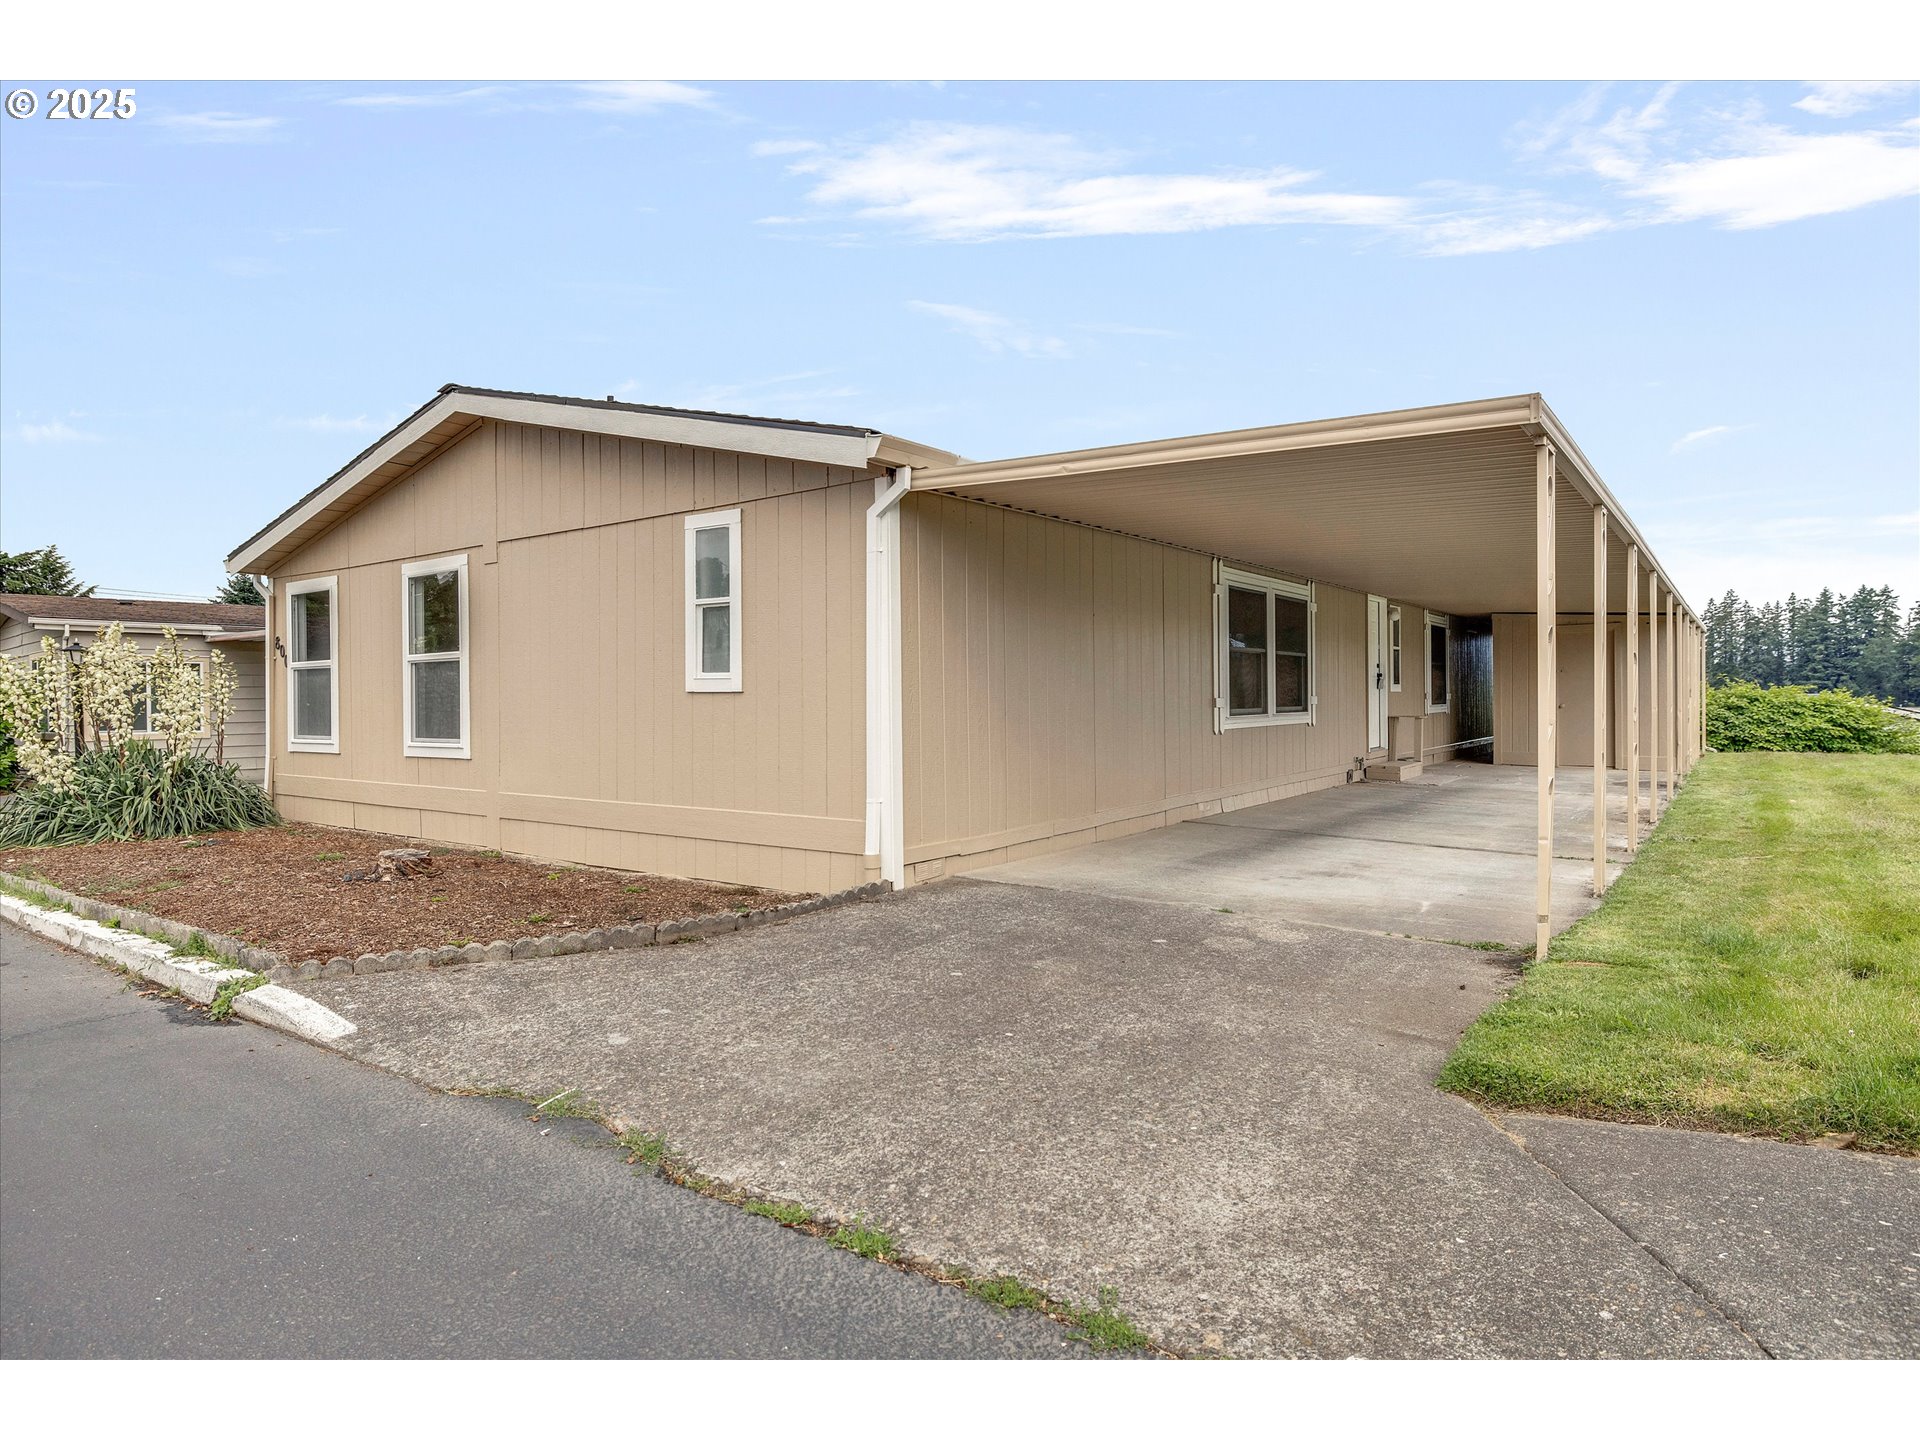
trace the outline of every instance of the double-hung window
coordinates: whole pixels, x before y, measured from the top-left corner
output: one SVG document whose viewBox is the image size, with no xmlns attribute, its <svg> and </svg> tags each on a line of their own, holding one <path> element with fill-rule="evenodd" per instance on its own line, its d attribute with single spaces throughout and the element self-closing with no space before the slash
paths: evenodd
<svg viewBox="0 0 1920 1440">
<path fill-rule="evenodd" d="M 685 520 L 686 572 L 686 689 L 695 692 L 737 692 L 742 690 L 740 572 L 741 540 L 741 512 L 738 508 L 689 516 Z"/>
<path fill-rule="evenodd" d="M 339 689 L 337 672 L 338 634 L 337 577 L 328 577 L 289 582 L 286 587 L 286 652 L 288 665 L 287 748 L 292 751 L 339 753 Z"/>
<path fill-rule="evenodd" d="M 1425 707 L 1430 714 L 1448 711 L 1450 699 L 1450 684 L 1449 617 L 1427 611 L 1426 618 L 1428 682 Z"/>
<path fill-rule="evenodd" d="M 1223 569 L 1218 590 L 1217 617 L 1221 725 L 1227 728 L 1272 723 L 1310 723 L 1314 714 L 1313 599 L 1308 585 Z"/>
<path fill-rule="evenodd" d="M 468 668 L 469 606 L 467 557 L 463 554 L 407 563 L 402 568 L 404 754 L 418 757 L 469 758 L 469 681 Z"/>
</svg>

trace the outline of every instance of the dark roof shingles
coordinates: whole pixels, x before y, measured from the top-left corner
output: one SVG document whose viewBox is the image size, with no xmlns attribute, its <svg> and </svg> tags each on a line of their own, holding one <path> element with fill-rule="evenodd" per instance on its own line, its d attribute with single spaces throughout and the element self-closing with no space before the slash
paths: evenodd
<svg viewBox="0 0 1920 1440">
<path fill-rule="evenodd" d="M 264 607 L 220 603 L 90 597 L 0 594 L 0 604 L 26 618 L 44 618 L 69 621 L 106 623 L 116 620 L 129 623 L 216 626 L 226 630 L 260 630 L 264 623 Z"/>
</svg>

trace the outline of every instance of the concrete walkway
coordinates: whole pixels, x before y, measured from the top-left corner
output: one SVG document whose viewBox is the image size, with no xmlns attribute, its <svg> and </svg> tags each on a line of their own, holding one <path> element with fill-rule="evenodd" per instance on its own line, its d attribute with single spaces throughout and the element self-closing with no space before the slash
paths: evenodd
<svg viewBox="0 0 1920 1440">
<path fill-rule="evenodd" d="M 1083 1303 L 1111 1285 L 1122 1308 L 1168 1344 L 1194 1353 L 1252 1356 L 1736 1356 L 1920 1352 L 1911 1237 L 1920 1231 L 1915 1165 L 1776 1145 L 1529 1120 L 1498 1123 L 1431 1084 L 1459 1032 L 1512 978 L 1505 959 L 1463 948 L 1065 890 L 959 880 L 698 944 L 316 982 L 301 987 L 360 1025 L 342 1049 L 439 1087 L 505 1084 L 550 1093 L 570 1084 L 670 1141 L 711 1175 L 840 1215 L 865 1214 L 923 1256 L 983 1273 L 1012 1272 Z M 1753 1240 L 1707 1255 L 1704 1237 L 1739 1233 Z"/>
<path fill-rule="evenodd" d="M 1534 769 L 1458 762 L 1431 766 L 1415 781 L 1337 787 L 971 873 L 971 878 L 1123 898 L 1155 900 L 1376 932 L 1466 942 L 1532 943 L 1534 919 L 1536 797 Z M 1595 907 L 1591 872 L 1592 770 L 1558 772 L 1555 814 L 1554 929 L 1562 929 Z M 1612 772 L 1609 787 L 1611 875 L 1625 855 L 1625 772 Z"/>
</svg>

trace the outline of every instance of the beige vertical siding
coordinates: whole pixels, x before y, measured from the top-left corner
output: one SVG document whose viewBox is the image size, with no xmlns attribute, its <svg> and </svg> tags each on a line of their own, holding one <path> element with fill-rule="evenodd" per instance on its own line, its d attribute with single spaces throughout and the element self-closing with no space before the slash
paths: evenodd
<svg viewBox="0 0 1920 1440">
<path fill-rule="evenodd" d="M 1425 639 L 1427 608 L 1389 597 L 1387 604 L 1400 607 L 1403 628 L 1402 689 L 1397 692 L 1389 692 L 1388 717 L 1418 717 L 1421 723 L 1422 758 L 1432 763 L 1450 758 L 1452 745 L 1456 739 L 1473 738 L 1457 734 L 1456 726 L 1457 705 L 1450 705 L 1447 710 L 1428 713 L 1426 706 L 1427 681 Z"/>
<path fill-rule="evenodd" d="M 292 558 L 275 582 L 333 574 L 340 578 L 340 755 L 284 751 L 285 667 L 275 666 L 276 791 L 288 815 L 560 860 L 802 890 L 838 889 L 864 881 L 864 511 L 872 492 L 864 471 L 486 421 Z M 408 560 L 465 552 L 470 577 L 471 760 L 406 757 L 402 752 L 401 566 Z M 741 507 L 743 691 L 692 695 L 685 690 L 684 515 Z"/>
<path fill-rule="evenodd" d="M 1213 562 L 1192 552 L 947 496 L 920 494 L 903 501 L 902 594 L 907 859 L 912 879 L 925 879 L 1345 781 L 1366 743 L 1366 603 L 1364 595 L 1323 586 L 1316 589 L 1317 723 L 1213 731 Z"/>
<path fill-rule="evenodd" d="M 1527 765 L 1535 764 L 1534 718 L 1535 682 L 1533 663 L 1536 626 L 1532 615 L 1497 615 L 1494 622 L 1495 763 Z M 1592 766 L 1592 616 L 1562 615 L 1556 645 L 1561 711 L 1556 747 L 1557 765 L 1568 767 Z M 1609 624 L 1609 766 L 1617 768 L 1625 765 L 1625 619 L 1616 615 Z M 1640 627 L 1640 755 L 1644 772 L 1655 727 L 1651 709 L 1651 673 L 1647 660 L 1651 629 L 1643 616 Z M 1665 627 L 1662 623 L 1661 636 L 1664 651 Z"/>
</svg>

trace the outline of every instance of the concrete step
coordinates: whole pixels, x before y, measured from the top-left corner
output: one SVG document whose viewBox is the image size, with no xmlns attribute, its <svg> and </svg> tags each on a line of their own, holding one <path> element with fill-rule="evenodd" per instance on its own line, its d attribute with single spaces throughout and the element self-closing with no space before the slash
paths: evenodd
<svg viewBox="0 0 1920 1440">
<path fill-rule="evenodd" d="M 1369 763 L 1364 772 L 1366 780 L 1395 782 L 1416 779 L 1423 773 L 1423 763 L 1416 760 L 1399 760 Z"/>
</svg>

